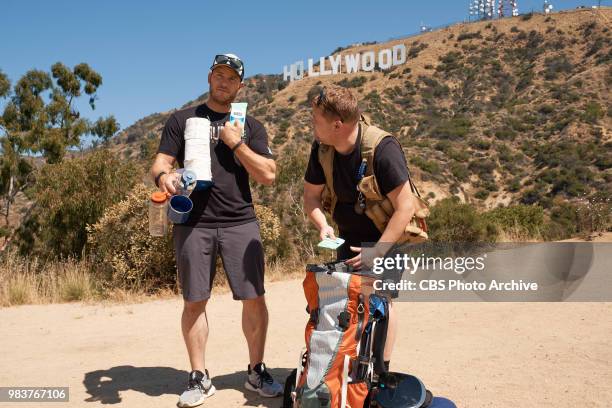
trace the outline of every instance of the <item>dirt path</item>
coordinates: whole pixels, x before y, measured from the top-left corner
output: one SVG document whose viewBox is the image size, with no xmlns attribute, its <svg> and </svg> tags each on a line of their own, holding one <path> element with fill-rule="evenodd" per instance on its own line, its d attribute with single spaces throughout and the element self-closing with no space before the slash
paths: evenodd
<svg viewBox="0 0 612 408">
<path fill-rule="evenodd" d="M 413 373 L 420 377 L 435 394 L 451 399 L 460 407 L 502 407 L 515 406 L 534 407 L 607 406 L 612 397 L 611 347 L 608 339 L 612 330 L 612 303 L 401 303 L 397 306 L 402 319 L 392 368 Z M 130 305 L 93 305 L 71 304 L 25 306 L 0 309 L 0 386 L 70 386 L 70 403 L 55 403 L 48 406 L 91 407 L 105 405 L 128 407 L 173 407 L 184 384 L 188 367 L 179 324 L 181 300 L 177 298 Z M 207 364 L 219 392 L 204 406 L 215 407 L 280 407 L 280 399 L 264 400 L 243 389 L 247 355 L 240 327 L 240 304 L 232 300 L 230 294 L 218 294 L 210 303 L 210 335 Z M 270 283 L 267 295 L 271 318 L 266 360 L 275 376 L 282 380 L 294 365 L 303 342 L 303 329 L 306 318 L 300 280 Z M 0 406 L 26 407 L 26 403 L 14 404 L 0 403 Z"/>
</svg>

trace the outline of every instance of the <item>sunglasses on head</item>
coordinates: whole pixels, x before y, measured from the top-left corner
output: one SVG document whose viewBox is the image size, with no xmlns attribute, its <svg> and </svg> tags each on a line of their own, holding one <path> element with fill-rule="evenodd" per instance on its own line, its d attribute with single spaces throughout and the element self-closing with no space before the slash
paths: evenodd
<svg viewBox="0 0 612 408">
<path fill-rule="evenodd" d="M 233 68 L 237 70 L 242 70 L 243 66 L 243 64 L 241 60 L 230 56 L 221 54 L 222 55 L 216 55 L 214 61 L 214 65 L 222 64 L 229 65 Z"/>
<path fill-rule="evenodd" d="M 332 105 L 328 103 L 328 99 L 326 97 L 325 90 L 326 89 L 322 87 L 320 90 L 319 96 L 317 101 L 316 104 L 317 107 L 323 106 L 323 110 L 327 110 L 332 112 L 338 116 L 342 122 L 344 121 L 343 117 Z"/>
</svg>

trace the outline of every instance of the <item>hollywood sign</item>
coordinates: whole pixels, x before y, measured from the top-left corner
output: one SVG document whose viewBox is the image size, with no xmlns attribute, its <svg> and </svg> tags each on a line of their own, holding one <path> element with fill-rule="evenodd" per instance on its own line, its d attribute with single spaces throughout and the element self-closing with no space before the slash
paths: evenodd
<svg viewBox="0 0 612 408">
<path fill-rule="evenodd" d="M 307 63 L 307 70 L 303 61 L 298 61 L 283 68 L 283 80 L 295 81 L 303 79 L 305 75 L 309 77 L 315 77 L 329 75 L 334 75 L 340 73 L 351 73 L 360 71 L 371 72 L 378 66 L 382 70 L 388 69 L 394 66 L 406 63 L 406 48 L 404 44 L 399 44 L 389 48 L 380 50 L 377 54 L 375 51 L 366 51 L 359 53 L 321 57 L 319 60 L 319 70 L 315 72 L 314 58 L 308 58 Z M 328 69 L 326 64 L 327 62 L 330 68 Z"/>
</svg>

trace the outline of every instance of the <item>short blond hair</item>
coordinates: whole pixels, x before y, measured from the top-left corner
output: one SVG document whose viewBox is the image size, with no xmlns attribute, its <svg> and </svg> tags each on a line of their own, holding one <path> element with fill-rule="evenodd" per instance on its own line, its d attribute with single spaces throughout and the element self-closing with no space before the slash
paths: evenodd
<svg viewBox="0 0 612 408">
<path fill-rule="evenodd" d="M 312 105 L 321 108 L 326 116 L 339 116 L 343 122 L 356 122 L 359 120 L 361 112 L 358 106 L 358 102 L 355 96 L 349 89 L 335 85 L 331 85 L 320 88 L 320 90 L 312 99 Z"/>
</svg>

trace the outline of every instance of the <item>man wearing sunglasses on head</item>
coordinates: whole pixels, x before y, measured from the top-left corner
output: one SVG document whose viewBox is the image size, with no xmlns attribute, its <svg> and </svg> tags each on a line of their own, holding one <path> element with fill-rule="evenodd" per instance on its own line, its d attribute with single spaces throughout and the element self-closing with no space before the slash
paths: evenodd
<svg viewBox="0 0 612 408">
<path fill-rule="evenodd" d="M 239 90 L 243 87 L 244 69 L 243 62 L 233 54 L 216 55 L 208 74 L 209 94 L 205 103 L 173 113 L 165 124 L 156 158 L 150 172 L 161 191 L 174 194 L 177 175 L 171 171 L 176 161 L 182 168 L 185 155 L 185 129 L 187 119 L 195 117 L 208 118 L 212 125 L 224 125 L 217 143 L 211 142 L 211 170 L 214 184 L 209 189 L 193 191 L 190 197 L 195 205 L 186 224 L 174 225 L 174 242 L 177 266 L 184 300 L 181 322 L 182 331 L 191 366 L 187 388 L 179 398 L 178 407 L 193 407 L 201 404 L 216 391 L 205 367 L 205 350 L 208 334 L 206 305 L 210 295 L 216 267 L 217 252 L 220 256 L 235 300 L 242 300 L 242 328 L 247 341 L 250 359 L 245 387 L 266 397 L 276 397 L 282 393 L 282 387 L 269 374 L 263 361 L 268 319 L 268 312 L 264 296 L 264 254 L 260 236 L 259 225 L 255 216 L 249 184 L 249 178 L 266 185 L 272 184 L 275 178 L 275 165 L 264 125 L 247 115 L 242 138 L 242 127 L 237 123 L 229 123 L 229 112 Z M 234 356 L 223 356 L 228 359 Z"/>
<path fill-rule="evenodd" d="M 321 89 L 312 101 L 312 123 L 315 141 L 312 146 L 304 184 L 304 210 L 319 231 L 321 241 L 327 237 L 335 239 L 334 229 L 328 224 L 324 211 L 329 212 L 338 227 L 340 237 L 346 241 L 337 251 L 337 261 L 343 260 L 355 270 L 368 269 L 373 265 L 365 265 L 361 255 L 363 243 L 376 243 L 376 256 L 383 256 L 391 246 L 401 238 L 407 226 L 415 213 L 415 198 L 411 191 L 407 164 L 402 148 L 396 138 L 372 126 L 361 113 L 356 99 L 349 89 L 337 86 L 329 86 Z M 366 213 L 365 197 L 356 187 L 365 174 L 373 174 L 381 195 L 387 197 L 393 206 L 393 214 L 382 233 Z M 391 299 L 398 297 L 398 291 L 379 291 L 389 299 L 389 324 L 384 353 L 384 361 L 387 371 L 396 334 L 397 318 L 393 310 Z M 372 164 L 361 152 L 367 146 L 373 147 Z M 372 133 L 377 133 L 377 143 L 371 143 Z M 393 276 L 390 280 L 399 280 L 397 271 L 393 271 Z M 372 166 L 368 172 L 367 165 Z"/>
</svg>

